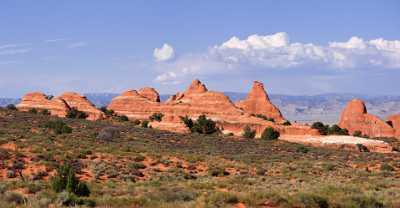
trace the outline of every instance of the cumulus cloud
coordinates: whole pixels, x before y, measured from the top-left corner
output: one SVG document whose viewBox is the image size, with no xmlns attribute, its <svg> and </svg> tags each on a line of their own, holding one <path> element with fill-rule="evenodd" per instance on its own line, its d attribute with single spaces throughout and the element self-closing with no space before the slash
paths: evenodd
<svg viewBox="0 0 400 208">
<path fill-rule="evenodd" d="M 170 45 L 166 43 L 160 48 L 155 48 L 153 54 L 154 57 L 156 61 L 160 62 L 167 61 L 173 59 L 175 55 L 174 48 Z"/>
<path fill-rule="evenodd" d="M 263 36 L 258 34 L 251 35 L 244 39 L 233 37 L 222 43 L 212 47 L 207 51 L 202 54 L 197 55 L 197 58 L 182 56 L 169 65 L 171 69 L 163 74 L 173 72 L 176 76 L 169 76 L 170 79 L 177 79 L 186 75 L 195 75 L 203 73 L 213 73 L 230 70 L 260 69 L 265 70 L 272 70 L 277 69 L 281 70 L 312 66 L 311 68 L 316 68 L 334 70 L 369 69 L 400 69 L 400 40 L 386 40 L 381 38 L 370 40 L 365 40 L 359 37 L 351 37 L 348 41 L 342 42 L 331 42 L 326 45 L 321 45 L 310 43 L 291 42 L 288 34 L 283 32 Z M 218 70 L 210 70 L 210 66 L 219 66 Z"/>
</svg>

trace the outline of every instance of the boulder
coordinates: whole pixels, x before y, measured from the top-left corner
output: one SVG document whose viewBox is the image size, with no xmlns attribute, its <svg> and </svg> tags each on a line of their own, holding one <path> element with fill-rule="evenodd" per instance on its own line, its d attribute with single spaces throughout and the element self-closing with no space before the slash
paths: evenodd
<svg viewBox="0 0 400 208">
<path fill-rule="evenodd" d="M 85 97 L 77 93 L 73 92 L 66 92 L 62 94 L 59 98 L 65 101 L 70 108 L 75 108 L 80 111 L 84 112 L 88 115 L 87 119 L 90 120 L 97 120 L 101 119 L 105 117 L 104 113 L 98 109 Z"/>
<path fill-rule="evenodd" d="M 160 102 L 160 97 L 158 92 L 153 88 L 147 87 L 143 87 L 145 88 L 141 88 L 138 92 L 138 94 L 139 94 L 144 97 L 152 101 L 156 102 Z"/>
<path fill-rule="evenodd" d="M 356 131 L 361 131 L 363 135 L 366 135 L 370 137 L 393 137 L 395 133 L 394 129 L 390 125 L 384 121 L 375 116 L 368 113 L 365 104 L 362 100 L 356 99 L 352 99 L 347 105 L 341 114 L 339 125 L 342 128 L 346 128 L 351 135 Z"/>
<path fill-rule="evenodd" d="M 245 100 L 239 101 L 235 105 L 242 109 L 246 112 L 252 114 L 260 114 L 265 116 L 269 118 L 273 118 L 276 122 L 280 123 L 284 121 L 285 121 L 280 111 L 276 106 L 272 104 L 264 88 L 264 87 L 263 83 L 256 81 L 254 81 L 252 88 L 248 94 Z"/>
<path fill-rule="evenodd" d="M 43 93 L 39 92 L 30 92 L 32 93 L 28 93 L 22 97 L 21 102 L 16 106 L 18 110 L 23 111 L 28 111 L 31 109 L 43 110 L 47 110 L 49 111 L 51 115 L 62 117 L 65 117 L 70 108 L 67 103 L 63 100 L 59 98 L 50 98 Z"/>
<path fill-rule="evenodd" d="M 400 139 L 400 114 L 394 114 L 396 115 L 392 115 L 387 118 L 388 123 L 394 128 L 395 132 L 395 136 Z"/>
<path fill-rule="evenodd" d="M 111 142 L 120 137 L 120 130 L 118 128 L 110 126 L 111 127 L 105 127 L 102 129 L 100 131 L 96 138 L 97 139 L 101 141 Z"/>
</svg>

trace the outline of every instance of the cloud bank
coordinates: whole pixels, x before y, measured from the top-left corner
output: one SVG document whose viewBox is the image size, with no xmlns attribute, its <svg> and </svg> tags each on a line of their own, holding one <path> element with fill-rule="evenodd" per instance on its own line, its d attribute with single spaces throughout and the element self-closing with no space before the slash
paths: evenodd
<svg viewBox="0 0 400 208">
<path fill-rule="evenodd" d="M 172 62 L 161 67 L 167 70 L 163 72 L 154 80 L 162 83 L 175 82 L 180 79 L 184 79 L 186 76 L 193 75 L 217 73 L 225 73 L 234 70 L 236 71 L 254 69 L 263 70 L 282 70 L 295 69 L 301 67 L 317 68 L 324 70 L 391 69 L 400 69 L 400 40 L 386 40 L 381 38 L 372 40 L 365 40 L 359 37 L 351 37 L 347 42 L 331 42 L 326 45 L 321 45 L 310 43 L 291 42 L 288 34 L 284 32 L 274 34 L 262 36 L 257 34 L 251 35 L 244 39 L 233 37 L 226 41 L 218 45 L 208 48 L 210 49 L 202 54 L 192 55 L 184 55 Z"/>
<path fill-rule="evenodd" d="M 174 58 L 175 54 L 174 48 L 170 45 L 166 43 L 160 48 L 155 48 L 153 54 L 154 57 L 156 61 L 161 62 L 170 60 Z"/>
</svg>

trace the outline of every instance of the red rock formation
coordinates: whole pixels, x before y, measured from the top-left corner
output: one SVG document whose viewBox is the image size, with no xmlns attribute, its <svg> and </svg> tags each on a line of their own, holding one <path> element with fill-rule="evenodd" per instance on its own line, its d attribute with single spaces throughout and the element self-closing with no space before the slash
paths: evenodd
<svg viewBox="0 0 400 208">
<path fill-rule="evenodd" d="M 67 92 L 62 94 L 59 98 L 65 101 L 70 108 L 75 108 L 80 111 L 84 112 L 88 115 L 87 119 L 90 120 L 97 120 L 101 119 L 105 117 L 104 113 L 96 108 L 87 98 L 77 93 L 73 92 Z"/>
<path fill-rule="evenodd" d="M 400 114 L 396 114 L 396 115 L 389 116 L 387 119 L 391 124 L 395 131 L 395 136 L 400 139 Z"/>
<path fill-rule="evenodd" d="M 151 125 L 156 128 L 178 132 L 184 132 L 188 130 L 182 125 L 181 116 L 188 116 L 196 120 L 200 115 L 205 115 L 217 122 L 218 126 L 222 128 L 226 133 L 231 132 L 237 135 L 241 135 L 244 127 L 248 125 L 255 129 L 258 135 L 267 127 L 272 126 L 283 134 L 299 134 L 316 135 L 319 133 L 310 127 L 297 125 L 289 126 L 278 125 L 275 123 L 251 116 L 246 112 L 234 105 L 229 98 L 220 92 L 208 91 L 205 85 L 198 80 L 194 80 L 190 86 L 183 92 L 170 97 L 165 103 L 156 102 L 155 100 L 142 95 L 134 90 L 128 91 L 113 99 L 108 108 L 119 114 L 128 116 L 129 118 L 142 119 L 148 119 L 152 114 L 161 112 L 164 116 L 162 122 L 152 122 Z"/>
<path fill-rule="evenodd" d="M 264 87 L 263 83 L 256 81 L 253 84 L 252 88 L 248 95 L 246 99 L 238 102 L 235 105 L 241 108 L 246 112 L 250 113 L 251 114 L 260 114 L 265 116 L 269 118 L 273 118 L 276 122 L 282 122 L 285 120 L 282 115 L 278 108 L 274 105 L 271 102 L 264 88 Z"/>
<path fill-rule="evenodd" d="M 125 115 L 132 119 L 148 119 L 150 115 L 156 112 L 160 112 L 160 103 L 148 98 L 141 95 L 135 90 L 128 90 L 121 94 L 121 95 L 114 98 L 107 108 L 112 110 L 116 113 L 120 115 Z"/>
<path fill-rule="evenodd" d="M 145 88 L 141 88 L 138 92 L 140 95 L 152 101 L 156 102 L 160 102 L 160 98 L 159 94 L 154 88 L 146 87 Z"/>
<path fill-rule="evenodd" d="M 29 111 L 30 109 L 45 110 L 45 109 L 50 111 L 49 112 L 53 115 L 61 117 L 65 117 L 69 109 L 69 107 L 65 102 L 65 101 L 59 98 L 55 98 L 49 99 L 48 98 L 44 93 L 38 92 L 33 92 L 31 93 L 27 93 L 27 94 L 23 96 L 20 103 L 16 106 L 19 110 L 24 111 Z"/>
<path fill-rule="evenodd" d="M 346 107 L 343 111 L 340 118 L 339 125 L 342 128 L 346 128 L 351 135 L 356 131 L 361 131 L 363 135 L 367 135 L 370 137 L 394 137 L 394 129 L 388 124 L 377 117 L 368 113 L 364 101 L 357 99 L 353 99 L 355 100 L 350 101 Z"/>
</svg>

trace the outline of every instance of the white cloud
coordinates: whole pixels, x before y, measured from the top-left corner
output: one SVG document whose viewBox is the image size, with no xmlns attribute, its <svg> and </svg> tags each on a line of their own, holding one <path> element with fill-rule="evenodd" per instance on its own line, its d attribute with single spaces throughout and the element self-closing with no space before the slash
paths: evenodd
<svg viewBox="0 0 400 208">
<path fill-rule="evenodd" d="M 24 54 L 29 52 L 33 49 L 29 48 L 14 48 L 10 49 L 0 50 L 0 55 L 13 55 Z"/>
<path fill-rule="evenodd" d="M 400 69 L 400 40 L 386 40 L 381 38 L 367 41 L 359 37 L 351 37 L 348 41 L 342 42 L 331 42 L 326 45 L 321 45 L 310 43 L 301 43 L 297 42 L 291 43 L 288 34 L 281 32 L 270 35 L 251 35 L 244 39 L 233 37 L 226 41 L 218 45 L 212 47 L 207 51 L 202 54 L 192 55 L 184 55 L 166 65 L 162 65 L 163 73 L 155 81 L 160 81 L 184 79 L 187 76 L 193 76 L 205 74 L 225 73 L 231 70 L 248 70 L 252 69 L 265 70 L 277 70 L 292 69 L 300 67 L 307 68 L 319 68 L 325 70 L 377 69 Z M 162 49 L 167 47 L 160 49 L 156 49 L 154 55 L 159 54 Z M 168 76 L 171 72 L 176 76 Z"/>
<path fill-rule="evenodd" d="M 65 38 L 60 38 L 56 39 L 49 39 L 43 41 L 46 43 L 51 43 L 58 42 L 66 40 Z"/>
<path fill-rule="evenodd" d="M 157 62 L 158 61 L 160 62 L 170 60 L 175 56 L 174 48 L 168 44 L 166 43 L 160 48 L 155 48 L 153 54 L 153 55 Z"/>
<path fill-rule="evenodd" d="M 72 43 L 66 47 L 71 49 L 83 47 L 87 46 L 87 42 L 82 41 L 76 42 Z"/>
</svg>

